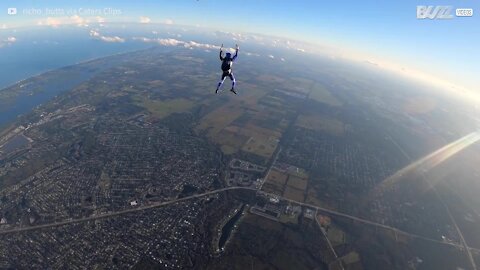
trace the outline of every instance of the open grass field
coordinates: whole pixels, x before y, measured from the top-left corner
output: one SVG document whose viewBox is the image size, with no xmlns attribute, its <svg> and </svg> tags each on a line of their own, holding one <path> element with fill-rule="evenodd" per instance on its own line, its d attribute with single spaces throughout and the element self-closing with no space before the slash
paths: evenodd
<svg viewBox="0 0 480 270">
<path fill-rule="evenodd" d="M 221 148 L 224 153 L 225 154 L 229 155 L 237 152 L 244 144 L 249 138 L 249 137 L 243 135 L 237 132 L 233 129 L 227 127 L 219 132 L 214 136 L 216 142 L 221 145 Z"/>
<path fill-rule="evenodd" d="M 106 191 L 110 189 L 111 185 L 111 179 L 105 171 L 102 171 L 100 178 L 97 184 L 97 185 L 102 191 Z"/>
<path fill-rule="evenodd" d="M 305 191 L 307 187 L 308 180 L 307 179 L 294 176 L 289 176 L 287 184 L 287 186 L 300 190 Z"/>
<path fill-rule="evenodd" d="M 310 90 L 315 83 L 313 80 L 301 77 L 292 77 L 280 84 L 278 88 L 281 92 L 292 94 L 297 94 L 303 96 L 307 96 L 310 91 Z"/>
<path fill-rule="evenodd" d="M 271 169 L 269 173 L 262 188 L 262 190 L 266 191 L 267 192 L 271 192 L 279 195 L 283 194 L 283 189 L 285 184 L 287 180 L 288 175 L 275 169 Z"/>
<path fill-rule="evenodd" d="M 328 203 L 318 198 L 318 196 L 319 196 L 317 191 L 314 187 L 310 186 L 309 188 L 308 186 L 307 195 L 305 201 L 305 203 L 307 203 L 321 207 L 329 208 L 332 209 L 336 209 L 336 206 Z"/>
<path fill-rule="evenodd" d="M 286 170 L 286 171 L 290 176 L 299 177 L 297 178 L 307 179 L 309 176 L 305 169 L 300 168 L 293 166 L 289 166 Z"/>
<path fill-rule="evenodd" d="M 315 83 L 310 93 L 309 98 L 315 100 L 319 102 L 333 106 L 342 106 L 342 102 L 340 101 L 331 94 L 325 86 L 320 83 Z"/>
<path fill-rule="evenodd" d="M 287 180 L 287 175 L 275 169 L 271 169 L 270 172 L 266 181 L 282 188 L 285 184 Z"/>
<path fill-rule="evenodd" d="M 224 109 L 212 112 L 218 114 L 217 116 L 211 115 L 212 116 L 207 115 L 201 122 L 197 128 L 207 130 L 207 134 L 212 140 L 228 149 L 226 154 L 230 154 L 240 150 L 266 158 L 270 158 L 275 151 L 278 145 L 278 138 L 280 135 L 278 132 L 251 125 L 245 127 L 241 127 L 230 125 L 234 120 L 241 116 L 242 112 L 240 109 L 236 110 L 232 109 L 230 113 L 226 114 Z"/>
<path fill-rule="evenodd" d="M 288 126 L 288 122 L 276 128 L 265 128 L 263 123 L 270 121 L 279 121 L 280 115 L 269 112 L 269 108 L 265 108 L 261 109 L 258 103 L 268 92 L 267 90 L 256 89 L 253 91 L 247 91 L 238 96 L 236 96 L 220 107 L 211 112 L 201 119 L 199 124 L 195 129 L 206 131 L 209 138 L 220 145 L 222 150 L 226 154 L 232 154 L 241 151 L 253 154 L 266 159 L 270 159 L 277 148 L 279 140 L 285 128 Z M 241 120 L 244 115 L 249 115 L 249 120 Z M 282 80 L 282 78 L 276 78 L 276 80 Z M 235 122 L 238 118 L 240 120 Z"/>
<path fill-rule="evenodd" d="M 307 190 L 308 176 L 302 169 L 290 169 L 284 170 L 273 168 L 270 172 L 264 184 L 262 189 L 267 192 L 271 191 L 275 191 L 274 193 L 282 195 L 287 198 L 299 201 L 304 202 L 305 198 L 304 192 Z"/>
<path fill-rule="evenodd" d="M 242 108 L 238 105 L 229 102 L 223 106 L 211 112 L 201 119 L 200 123 L 196 128 L 202 130 L 207 130 L 207 135 L 212 139 L 216 139 L 216 134 L 228 126 L 236 119 L 241 116 L 244 112 Z"/>
<path fill-rule="evenodd" d="M 176 99 L 162 100 L 153 100 L 145 98 L 135 97 L 134 99 L 136 104 L 143 107 L 156 118 L 160 119 L 165 117 L 173 113 L 178 113 L 187 111 L 193 107 L 194 103 L 187 99 L 180 98 Z"/>
<path fill-rule="evenodd" d="M 266 129 L 250 123 L 247 123 L 244 127 L 245 131 L 251 133 L 251 136 L 255 136 L 255 135 L 259 136 L 268 137 L 280 138 L 281 136 L 281 132 L 271 129 Z M 251 120 L 253 121 L 255 118 Z"/>
<path fill-rule="evenodd" d="M 272 84 L 281 84 L 286 82 L 287 80 L 284 78 L 278 76 L 272 75 L 268 75 L 264 74 L 259 76 L 256 78 L 257 81 Z"/>
<path fill-rule="evenodd" d="M 360 261 L 360 255 L 356 252 L 353 251 L 349 253 L 341 258 L 342 261 L 347 265 L 355 263 Z"/>
<path fill-rule="evenodd" d="M 245 144 L 242 148 L 243 151 L 251 153 L 268 159 L 272 156 L 276 149 L 278 145 L 278 139 L 274 138 L 275 137 L 257 136 L 252 136 Z"/>
<path fill-rule="evenodd" d="M 300 115 L 297 119 L 295 124 L 300 127 L 317 131 L 324 132 L 334 135 L 343 135 L 345 131 L 345 128 L 343 123 L 335 119 L 329 117 L 317 115 L 313 116 L 314 115 Z"/>
<path fill-rule="evenodd" d="M 340 245 L 345 244 L 346 238 L 345 239 L 346 236 L 344 232 L 335 226 L 334 225 L 330 225 L 327 232 L 327 236 L 330 241 L 334 247 Z"/>
<path fill-rule="evenodd" d="M 185 61 L 190 63 L 191 62 L 199 63 L 203 63 L 206 61 L 203 59 L 191 56 L 176 55 L 172 58 L 182 61 Z"/>
<path fill-rule="evenodd" d="M 291 187 L 287 185 L 287 186 L 284 191 L 283 196 L 289 199 L 301 202 L 304 202 L 304 191 L 294 188 Z"/>
<path fill-rule="evenodd" d="M 279 222 L 283 223 L 298 224 L 298 214 L 294 215 L 281 214 L 279 218 Z"/>
</svg>

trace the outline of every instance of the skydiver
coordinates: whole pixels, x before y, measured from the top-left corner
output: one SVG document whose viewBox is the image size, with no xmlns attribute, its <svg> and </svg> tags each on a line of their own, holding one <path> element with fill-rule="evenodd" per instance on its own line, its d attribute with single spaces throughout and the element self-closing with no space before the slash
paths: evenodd
<svg viewBox="0 0 480 270">
<path fill-rule="evenodd" d="M 223 44 L 221 45 L 219 57 L 222 62 L 221 68 L 223 72 L 221 79 L 222 80 L 218 82 L 217 88 L 215 92 L 217 94 L 224 81 L 227 76 L 231 79 L 232 83 L 232 88 L 229 90 L 235 94 L 238 94 L 236 93 L 235 88 L 236 81 L 232 71 L 232 66 L 238 55 L 239 46 L 237 44 L 236 47 L 236 51 L 235 55 L 231 58 L 231 53 L 227 52 L 225 57 L 222 56 L 223 52 L 222 50 L 223 48 Z"/>
</svg>

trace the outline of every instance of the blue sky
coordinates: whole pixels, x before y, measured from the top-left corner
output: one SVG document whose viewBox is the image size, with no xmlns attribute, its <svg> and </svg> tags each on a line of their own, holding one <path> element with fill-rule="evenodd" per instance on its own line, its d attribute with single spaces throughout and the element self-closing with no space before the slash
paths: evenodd
<svg viewBox="0 0 480 270">
<path fill-rule="evenodd" d="M 416 5 L 450 5 L 456 8 L 473 8 L 475 12 L 480 12 L 480 0 L 409 0 L 357 1 L 353 0 L 301 1 L 241 0 L 236 1 L 192 0 L 114 1 L 110 0 L 94 1 L 80 1 L 76 0 L 62 1 L 9 1 L 0 2 L 0 28 L 4 23 L 10 28 L 22 26 L 35 25 L 38 19 L 46 17 L 45 13 L 40 16 L 24 15 L 10 16 L 6 14 L 7 7 L 16 7 L 19 13 L 26 8 L 53 8 L 74 9 L 85 8 L 98 9 L 111 8 L 121 11 L 121 15 L 105 15 L 106 21 L 138 21 L 140 16 L 149 17 L 152 22 L 163 22 L 168 19 L 177 24 L 196 25 L 234 32 L 249 32 L 267 34 L 333 46 L 371 57 L 381 62 L 385 61 L 421 71 L 480 91 L 480 63 L 480 13 L 470 18 L 455 18 L 451 20 L 416 20 Z"/>
</svg>

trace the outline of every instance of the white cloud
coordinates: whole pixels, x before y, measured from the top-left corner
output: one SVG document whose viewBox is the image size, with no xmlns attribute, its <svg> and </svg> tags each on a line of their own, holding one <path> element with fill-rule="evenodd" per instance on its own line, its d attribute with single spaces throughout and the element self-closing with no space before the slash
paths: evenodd
<svg viewBox="0 0 480 270">
<path fill-rule="evenodd" d="M 283 58 L 279 59 L 283 62 L 285 62 L 285 59 Z"/>
<path fill-rule="evenodd" d="M 52 17 L 47 17 L 46 19 L 40 20 L 37 23 L 37 25 L 44 25 L 48 26 L 57 27 L 61 24 L 61 21 Z"/>
<path fill-rule="evenodd" d="M 265 39 L 263 37 L 256 35 L 251 35 L 251 38 L 257 41 L 262 41 Z"/>
<path fill-rule="evenodd" d="M 84 18 L 77 15 L 74 15 L 70 17 L 70 18 L 74 24 L 76 24 L 78 26 L 88 26 L 88 24 L 89 20 Z"/>
<path fill-rule="evenodd" d="M 255 34 L 247 33 L 239 33 L 223 31 L 216 31 L 212 33 L 218 38 L 224 40 L 232 40 L 241 43 L 254 43 L 259 45 L 270 46 L 274 48 L 284 48 L 306 53 L 311 51 L 312 49 L 311 45 L 307 43 L 291 40 L 284 38 L 273 37 L 266 35 Z"/>
<path fill-rule="evenodd" d="M 174 21 L 171 19 L 167 19 L 162 22 L 165 24 L 170 25 L 174 24 Z"/>
<path fill-rule="evenodd" d="M 36 44 L 34 45 L 41 44 L 45 44 L 58 45 L 61 43 L 57 41 L 48 40 L 44 40 L 40 41 L 35 40 L 31 42 L 33 43 L 31 44 Z"/>
<path fill-rule="evenodd" d="M 119 42 L 121 43 L 125 41 L 125 39 L 117 36 L 107 36 L 101 35 L 98 31 L 92 30 L 90 30 L 90 36 L 96 39 L 106 42 Z"/>
<path fill-rule="evenodd" d="M 144 37 L 133 37 L 132 39 L 136 41 L 140 41 L 148 43 L 149 42 L 154 42 L 155 39 L 152 39 Z"/>
<path fill-rule="evenodd" d="M 169 32 L 167 32 L 168 35 L 173 36 L 179 38 L 183 37 L 182 36 L 181 34 L 177 34 Z"/>
<path fill-rule="evenodd" d="M 94 30 L 90 30 L 90 36 L 93 37 L 100 37 L 100 33 Z"/>
<path fill-rule="evenodd" d="M 96 22 L 101 23 L 105 23 L 106 21 L 106 19 L 105 18 L 100 16 L 96 16 L 96 18 L 95 16 Z"/>
<path fill-rule="evenodd" d="M 152 31 L 151 33 L 155 35 L 159 34 L 158 33 L 158 31 Z"/>
<path fill-rule="evenodd" d="M 126 40 L 117 36 L 110 37 L 108 36 L 103 36 L 99 38 L 102 39 L 100 40 L 107 42 L 117 42 L 122 43 Z"/>
<path fill-rule="evenodd" d="M 157 43 L 161 45 L 168 46 L 176 46 L 185 44 L 185 42 L 183 41 L 178 40 L 169 38 L 167 39 L 156 38 L 138 37 L 134 37 L 133 40 L 140 41 L 148 43 Z"/>
<path fill-rule="evenodd" d="M 216 36 L 223 39 L 232 39 L 233 41 L 237 41 L 241 42 L 246 41 L 250 39 L 253 39 L 251 35 L 225 31 L 217 31 L 213 34 Z"/>
<path fill-rule="evenodd" d="M 260 54 L 248 52 L 246 52 L 244 53 L 248 56 L 258 56 L 256 57 L 260 56 Z"/>
<path fill-rule="evenodd" d="M 1 48 L 7 45 L 10 45 L 16 42 L 18 40 L 15 37 L 11 36 L 9 37 L 5 38 L 7 39 L 0 40 L 0 48 Z"/>
<path fill-rule="evenodd" d="M 140 23 L 147 24 L 151 22 L 151 19 L 150 18 L 145 16 L 141 16 L 140 19 Z"/>
<path fill-rule="evenodd" d="M 161 45 L 168 46 L 175 46 L 184 44 L 185 42 L 179 40 L 173 39 L 157 39 L 153 42 L 156 42 Z"/>
<path fill-rule="evenodd" d="M 185 42 L 184 45 L 186 47 L 192 47 L 207 49 L 219 49 L 220 47 L 216 45 L 206 44 L 199 43 L 192 41 L 188 41 L 190 42 Z"/>
<path fill-rule="evenodd" d="M 138 37 L 134 37 L 133 40 L 140 41 L 148 43 L 156 43 L 165 46 L 182 46 L 186 48 L 193 49 L 193 48 L 210 49 L 218 49 L 221 47 L 219 46 L 210 44 L 198 43 L 194 41 L 188 41 L 188 42 L 171 38 L 156 38 Z"/>
<path fill-rule="evenodd" d="M 269 58 L 273 59 L 276 58 L 272 55 L 268 55 Z"/>
<path fill-rule="evenodd" d="M 2 24 L 0 28 L 0 29 L 4 29 L 3 30 L 8 28 L 6 24 Z"/>
<path fill-rule="evenodd" d="M 74 16 L 66 17 L 48 17 L 44 19 L 37 21 L 37 25 L 49 26 L 53 27 L 57 27 L 61 25 L 74 24 L 81 27 L 87 27 L 90 20 L 86 18 L 82 17 L 78 15 L 72 15 Z"/>
<path fill-rule="evenodd" d="M 200 49 L 204 49 L 204 51 L 209 52 L 213 49 L 217 50 L 221 47 L 217 45 L 203 43 L 199 43 L 194 41 L 184 41 L 172 38 L 159 38 L 137 37 L 133 37 L 132 39 L 136 41 L 139 41 L 149 43 L 156 43 L 160 45 L 167 46 L 183 46 L 184 48 L 191 49 L 197 48 Z M 235 48 L 224 48 L 224 51 L 231 52 L 231 53 L 235 52 Z M 258 54 L 250 54 L 253 55 L 257 55 L 258 57 Z"/>
</svg>

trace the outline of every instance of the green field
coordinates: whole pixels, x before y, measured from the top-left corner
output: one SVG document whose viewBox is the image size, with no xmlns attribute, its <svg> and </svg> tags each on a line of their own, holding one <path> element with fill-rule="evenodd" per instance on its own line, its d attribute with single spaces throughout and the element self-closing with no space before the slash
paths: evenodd
<svg viewBox="0 0 480 270">
<path fill-rule="evenodd" d="M 324 116 L 316 115 L 300 115 L 297 120 L 295 124 L 300 127 L 317 131 L 324 132 L 334 135 L 340 135 L 344 134 L 345 130 L 344 124 L 336 119 Z"/>
<path fill-rule="evenodd" d="M 334 247 L 345 243 L 345 234 L 341 229 L 336 227 L 332 225 L 330 225 L 327 232 L 327 236 L 330 241 Z"/>
<path fill-rule="evenodd" d="M 331 94 L 325 86 L 319 83 L 315 83 L 309 96 L 309 98 L 317 101 L 323 103 L 333 106 L 340 106 L 343 104 Z"/>
<path fill-rule="evenodd" d="M 134 99 L 136 105 L 143 107 L 156 118 L 163 118 L 173 113 L 178 113 L 187 111 L 193 107 L 194 103 L 187 99 L 181 98 L 165 100 L 164 101 L 158 100 L 152 100 L 145 98 L 141 98 L 137 96 Z"/>
<path fill-rule="evenodd" d="M 288 178 L 288 182 L 287 185 L 293 188 L 300 190 L 305 190 L 307 186 L 307 179 L 298 177 L 292 175 Z"/>
</svg>

